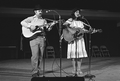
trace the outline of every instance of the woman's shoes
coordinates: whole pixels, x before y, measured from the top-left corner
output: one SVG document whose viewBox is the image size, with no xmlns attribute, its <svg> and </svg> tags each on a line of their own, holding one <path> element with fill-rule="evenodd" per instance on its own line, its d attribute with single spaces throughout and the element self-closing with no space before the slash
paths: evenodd
<svg viewBox="0 0 120 81">
<path fill-rule="evenodd" d="M 40 73 L 39 70 L 38 72 L 33 74 L 32 77 L 39 77 Z"/>
<path fill-rule="evenodd" d="M 81 70 L 77 70 L 77 73 L 74 69 L 72 72 L 73 74 L 82 75 L 83 75 L 83 72 Z"/>
<path fill-rule="evenodd" d="M 83 72 L 80 70 L 78 70 L 77 73 L 79 75 L 83 75 Z"/>
<path fill-rule="evenodd" d="M 77 72 L 74 70 L 71 72 L 74 74 Z"/>
<path fill-rule="evenodd" d="M 31 76 L 34 77 L 39 77 L 39 74 L 37 73 L 35 73 Z"/>
</svg>

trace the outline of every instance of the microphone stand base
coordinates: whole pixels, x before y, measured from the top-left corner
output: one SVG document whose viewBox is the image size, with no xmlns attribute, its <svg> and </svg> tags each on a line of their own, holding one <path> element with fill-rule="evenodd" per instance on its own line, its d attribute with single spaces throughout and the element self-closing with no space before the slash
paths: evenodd
<svg viewBox="0 0 120 81">
<path fill-rule="evenodd" d="M 65 77 L 79 77 L 76 73 L 75 75 L 71 76 L 73 75 L 67 76 Z"/>
<path fill-rule="evenodd" d="M 89 79 L 95 78 L 95 75 L 88 74 L 83 77 L 87 78 L 91 78 Z"/>
<path fill-rule="evenodd" d="M 43 76 L 41 77 L 45 77 L 47 76 Z"/>
</svg>

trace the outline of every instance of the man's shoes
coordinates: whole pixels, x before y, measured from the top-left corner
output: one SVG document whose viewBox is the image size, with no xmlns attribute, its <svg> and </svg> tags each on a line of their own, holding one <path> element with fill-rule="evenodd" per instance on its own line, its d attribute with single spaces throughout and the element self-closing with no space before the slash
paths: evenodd
<svg viewBox="0 0 120 81">
<path fill-rule="evenodd" d="M 34 77 L 39 77 L 39 72 L 35 73 L 31 76 Z"/>
</svg>

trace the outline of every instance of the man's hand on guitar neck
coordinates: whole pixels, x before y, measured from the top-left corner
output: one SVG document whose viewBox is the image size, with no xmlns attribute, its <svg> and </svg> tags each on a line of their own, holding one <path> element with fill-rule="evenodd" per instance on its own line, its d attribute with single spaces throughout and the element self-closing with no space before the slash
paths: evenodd
<svg viewBox="0 0 120 81">
<path fill-rule="evenodd" d="M 58 21 L 54 21 L 49 25 L 52 26 L 57 23 L 58 23 Z"/>
<path fill-rule="evenodd" d="M 54 21 L 51 23 L 50 24 L 48 28 L 48 32 L 49 31 L 53 28 L 51 27 L 56 24 L 57 22 L 58 24 L 58 21 Z"/>
</svg>

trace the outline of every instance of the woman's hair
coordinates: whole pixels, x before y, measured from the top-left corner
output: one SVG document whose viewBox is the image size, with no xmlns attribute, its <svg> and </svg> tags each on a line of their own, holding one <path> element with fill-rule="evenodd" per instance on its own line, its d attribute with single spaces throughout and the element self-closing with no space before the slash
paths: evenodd
<svg viewBox="0 0 120 81">
<path fill-rule="evenodd" d="M 78 12 L 81 13 L 81 10 L 77 8 L 76 8 L 72 10 L 71 16 L 74 20 L 76 18 L 75 13 L 76 11 L 80 11 Z"/>
</svg>

